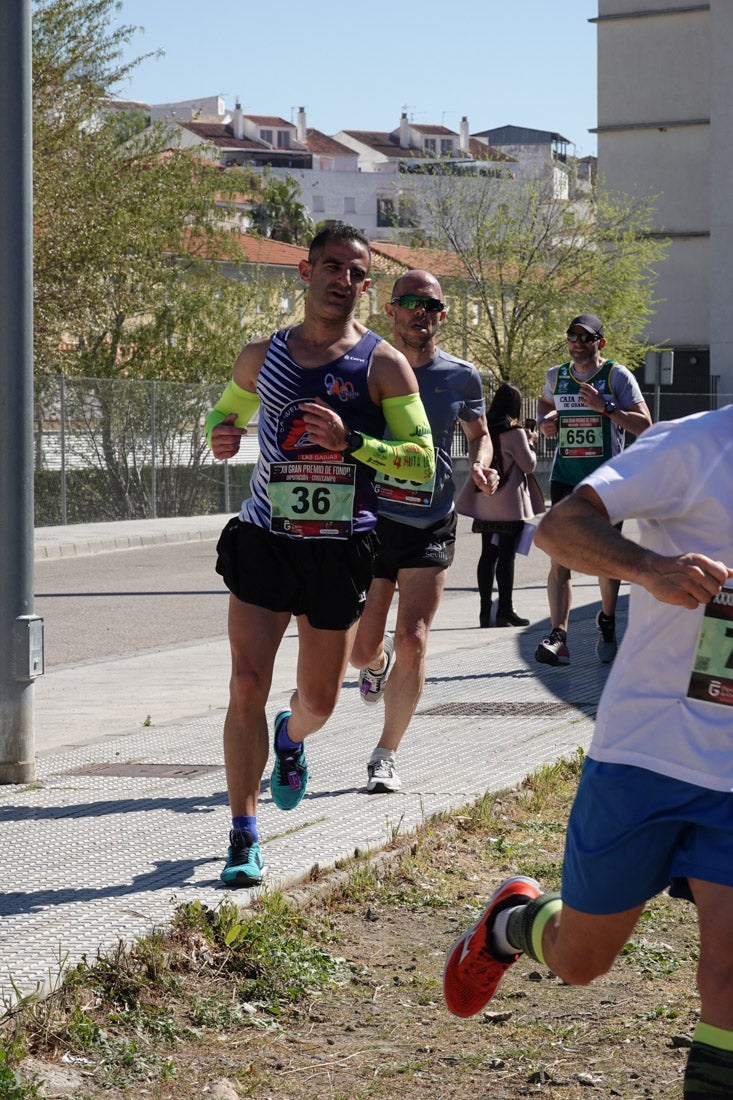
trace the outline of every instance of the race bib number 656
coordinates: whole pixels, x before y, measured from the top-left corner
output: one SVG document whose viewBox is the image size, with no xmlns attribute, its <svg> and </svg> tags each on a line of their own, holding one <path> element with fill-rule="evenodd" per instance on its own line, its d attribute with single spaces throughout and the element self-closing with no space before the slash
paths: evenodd
<svg viewBox="0 0 733 1100">
<path fill-rule="evenodd" d="M 594 412 L 572 414 L 563 414 L 560 419 L 558 444 L 561 456 L 565 458 L 579 458 L 602 457 L 604 453 L 603 444 L 603 420 L 602 415 Z"/>
</svg>

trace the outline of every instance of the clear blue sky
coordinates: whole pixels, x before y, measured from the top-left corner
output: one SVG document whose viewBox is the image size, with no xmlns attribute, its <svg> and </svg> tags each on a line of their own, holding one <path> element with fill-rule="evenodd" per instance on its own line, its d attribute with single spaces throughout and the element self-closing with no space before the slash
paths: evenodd
<svg viewBox="0 0 733 1100">
<path fill-rule="evenodd" d="M 143 61 L 117 95 L 150 103 L 174 101 L 221 94 L 230 108 L 238 97 L 246 113 L 275 115 L 294 121 L 298 106 L 305 106 L 308 124 L 330 134 L 346 129 L 393 130 L 403 109 L 415 123 L 442 123 L 457 133 L 462 115 L 467 115 L 471 133 L 510 123 L 558 132 L 575 144 L 579 155 L 596 154 L 596 137 L 587 131 L 597 123 L 596 26 L 587 21 L 598 14 L 598 0 L 370 0 L 366 4 L 331 0 L 265 0 L 226 4 L 218 0 L 122 0 L 118 23 L 144 28 L 133 36 L 126 58 L 163 49 L 164 56 Z"/>
</svg>

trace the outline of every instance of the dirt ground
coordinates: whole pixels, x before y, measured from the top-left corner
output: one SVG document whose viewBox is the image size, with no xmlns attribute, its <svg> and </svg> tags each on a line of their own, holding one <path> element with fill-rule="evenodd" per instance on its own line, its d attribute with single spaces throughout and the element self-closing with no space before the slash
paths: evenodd
<svg viewBox="0 0 733 1100">
<path fill-rule="evenodd" d="M 527 957 L 509 971 L 489 1008 L 470 1020 L 455 1019 L 443 1004 L 441 978 L 445 955 L 455 938 L 476 919 L 497 883 L 513 873 L 531 874 L 549 889 L 558 887 L 565 819 L 574 782 L 569 780 L 550 792 L 531 787 L 490 800 L 459 815 L 428 824 L 417 837 L 397 837 L 392 851 L 313 883 L 299 893 L 293 918 L 312 942 L 339 960 L 335 983 L 301 995 L 276 1013 L 253 1000 L 232 1020 L 233 985 L 218 963 L 190 969 L 179 1004 L 166 994 L 166 1011 L 191 1022 L 193 1000 L 199 1006 L 194 1027 L 170 1040 L 147 1029 L 143 1041 L 166 1054 L 145 1074 L 130 1078 L 123 1063 L 112 1074 L 92 1058 L 64 1057 L 63 1043 L 49 1041 L 51 1028 L 22 1067 L 24 1081 L 37 1074 L 46 1081 L 41 1096 L 73 1096 L 78 1100 L 125 1097 L 172 1100 L 206 1097 L 222 1100 L 327 1100 L 372 1098 L 494 1100 L 532 1096 L 570 1100 L 589 1097 L 680 1098 L 687 1051 L 698 1011 L 695 978 L 697 932 L 693 907 L 663 896 L 652 903 L 612 972 L 587 988 L 569 988 Z M 208 1019 L 200 1012 L 203 1004 L 211 1006 Z"/>
</svg>

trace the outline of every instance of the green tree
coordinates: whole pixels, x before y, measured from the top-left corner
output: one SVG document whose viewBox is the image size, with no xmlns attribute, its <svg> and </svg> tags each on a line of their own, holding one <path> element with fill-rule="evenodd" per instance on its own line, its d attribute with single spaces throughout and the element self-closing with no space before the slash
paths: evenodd
<svg viewBox="0 0 733 1100">
<path fill-rule="evenodd" d="M 108 98 L 133 66 L 120 63 L 121 50 L 135 28 L 112 26 L 117 0 L 36 0 L 34 15 L 35 356 L 37 372 L 104 377 L 165 377 L 180 381 L 225 378 L 243 341 L 278 324 L 282 291 L 277 285 L 266 288 L 260 271 L 243 267 L 241 228 L 234 215 L 234 199 L 243 189 L 242 172 L 224 172 L 194 150 L 170 149 L 170 135 L 163 125 L 141 129 L 140 111 L 120 113 L 111 109 Z"/>
<path fill-rule="evenodd" d="M 210 455 L 201 435 L 201 421 L 212 399 L 209 387 L 174 386 L 178 383 L 223 383 L 243 342 L 277 328 L 282 321 L 283 276 L 268 277 L 266 268 L 246 263 L 236 201 L 249 184 L 241 172 L 224 172 L 199 151 L 170 148 L 170 135 L 163 124 L 149 127 L 139 111 L 118 112 L 110 98 L 132 67 L 119 59 L 135 28 L 115 26 L 116 0 L 35 0 L 33 13 L 35 378 L 38 470 L 43 466 L 43 431 L 62 417 L 60 374 L 65 378 L 63 418 L 79 484 L 74 487 L 75 502 L 87 494 L 94 519 L 148 515 L 156 500 L 159 514 L 190 514 L 204 480 L 197 476 Z M 153 487 L 153 453 L 158 480 Z"/>
<path fill-rule="evenodd" d="M 290 176 L 283 179 L 266 175 L 257 199 L 253 204 L 250 214 L 253 227 L 259 234 L 282 242 L 305 246 L 309 243 L 315 233 L 315 226 L 306 208 L 300 200 L 302 189 L 297 181 Z"/>
<path fill-rule="evenodd" d="M 498 381 L 511 381 L 528 394 L 540 393 L 547 366 L 561 361 L 566 349 L 564 334 L 569 320 L 576 313 L 593 311 L 604 319 L 610 355 L 633 368 L 642 361 L 646 346 L 640 336 L 654 305 L 653 291 L 657 266 L 664 256 L 667 243 L 651 235 L 653 201 L 638 201 L 597 188 L 591 195 L 567 203 L 556 200 L 545 183 L 513 181 L 488 185 L 475 180 L 436 177 L 427 187 L 421 216 L 431 245 L 456 252 L 459 266 L 455 279 L 446 280 L 453 306 L 446 325 L 444 344 L 471 358 Z"/>
</svg>

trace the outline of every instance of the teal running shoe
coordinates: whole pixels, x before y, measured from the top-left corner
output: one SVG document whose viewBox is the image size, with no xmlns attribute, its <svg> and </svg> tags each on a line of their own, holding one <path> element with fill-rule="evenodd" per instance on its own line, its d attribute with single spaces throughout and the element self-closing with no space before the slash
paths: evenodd
<svg viewBox="0 0 733 1100">
<path fill-rule="evenodd" d="M 299 751 L 277 749 L 278 733 L 291 714 L 291 710 L 283 710 L 276 715 L 274 726 L 274 741 L 275 763 L 271 774 L 270 787 L 271 794 L 276 806 L 282 810 L 292 810 L 299 804 L 306 792 L 309 774 L 304 751 L 302 745 Z"/>
<path fill-rule="evenodd" d="M 230 841 L 226 863 L 220 874 L 220 879 L 224 885 L 233 888 L 240 888 L 260 885 L 264 874 L 264 866 L 259 843 L 253 839 L 252 834 L 247 830 L 242 831 L 232 829 L 230 833 Z"/>
</svg>

